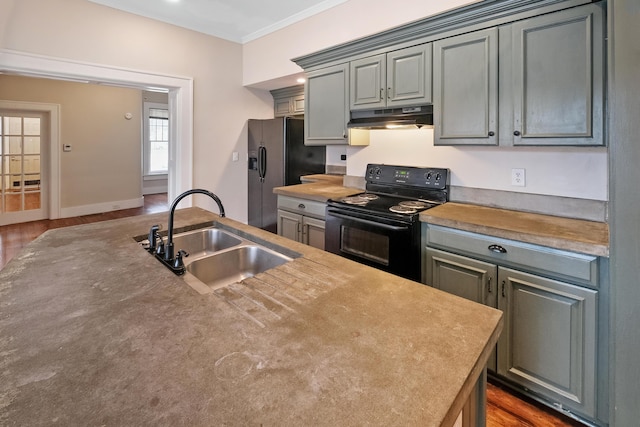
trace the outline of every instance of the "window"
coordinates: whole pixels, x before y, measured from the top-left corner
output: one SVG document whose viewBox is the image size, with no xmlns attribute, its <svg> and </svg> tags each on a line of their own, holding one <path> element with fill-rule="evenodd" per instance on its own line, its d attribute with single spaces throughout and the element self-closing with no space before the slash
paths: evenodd
<svg viewBox="0 0 640 427">
<path fill-rule="evenodd" d="M 167 104 L 145 103 L 144 105 L 145 115 L 144 152 L 143 156 L 144 160 L 144 176 L 168 174 L 169 142 L 169 113 Z"/>
</svg>

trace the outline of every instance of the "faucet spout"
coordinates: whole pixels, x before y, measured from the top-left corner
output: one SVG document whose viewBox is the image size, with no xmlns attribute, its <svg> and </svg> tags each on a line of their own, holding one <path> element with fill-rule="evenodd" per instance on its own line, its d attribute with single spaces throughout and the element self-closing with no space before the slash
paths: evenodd
<svg viewBox="0 0 640 427">
<path fill-rule="evenodd" d="M 200 189 L 192 189 L 184 192 L 178 196 L 176 198 L 171 205 L 169 213 L 168 226 L 168 232 L 167 241 L 164 248 L 164 260 L 171 263 L 174 259 L 173 234 L 174 216 L 175 210 L 179 202 L 188 195 L 195 194 L 203 194 L 214 200 L 218 207 L 220 217 L 225 217 L 225 212 L 221 201 L 218 196 L 208 190 Z"/>
</svg>

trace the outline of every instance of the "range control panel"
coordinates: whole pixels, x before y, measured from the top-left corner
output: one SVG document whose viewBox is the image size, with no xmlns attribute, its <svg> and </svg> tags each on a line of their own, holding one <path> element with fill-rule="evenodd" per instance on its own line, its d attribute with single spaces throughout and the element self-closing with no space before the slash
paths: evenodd
<svg viewBox="0 0 640 427">
<path fill-rule="evenodd" d="M 415 167 L 384 165 L 386 164 L 369 164 L 367 167 L 366 178 L 367 182 L 375 184 L 386 185 L 416 187 L 434 189 L 444 189 L 448 187 L 449 183 L 449 170 L 445 168 Z"/>
</svg>

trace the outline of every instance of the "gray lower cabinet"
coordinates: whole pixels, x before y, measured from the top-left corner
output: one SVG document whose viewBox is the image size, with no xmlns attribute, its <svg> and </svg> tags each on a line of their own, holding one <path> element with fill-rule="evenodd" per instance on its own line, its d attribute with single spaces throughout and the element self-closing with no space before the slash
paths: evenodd
<svg viewBox="0 0 640 427">
<path fill-rule="evenodd" d="M 505 318 L 504 328 L 496 348 L 487 366 L 494 374 L 555 407 L 578 415 L 590 420 L 598 419 L 597 395 L 598 373 L 597 361 L 598 343 L 598 257 L 563 251 L 430 225 L 425 227 L 425 249 L 424 282 L 443 291 L 503 310 Z"/>
<path fill-rule="evenodd" d="M 278 208 L 277 231 L 278 235 L 324 250 L 325 223 L 324 218 L 325 204 L 319 202 L 285 196 L 278 196 Z"/>
<path fill-rule="evenodd" d="M 432 47 L 431 42 L 406 48 L 357 60 L 350 61 L 350 110 L 368 109 L 375 108 L 412 106 L 432 103 Z"/>
<path fill-rule="evenodd" d="M 319 145 L 348 144 L 347 124 L 349 120 L 349 64 L 341 64 L 314 71 L 308 73 L 305 88 L 305 145 Z"/>
<path fill-rule="evenodd" d="M 604 59 L 604 18 L 601 4 L 595 3 L 518 21 L 514 23 L 434 41 L 434 103 L 435 145 L 572 145 L 576 146 L 603 145 Z"/>
</svg>

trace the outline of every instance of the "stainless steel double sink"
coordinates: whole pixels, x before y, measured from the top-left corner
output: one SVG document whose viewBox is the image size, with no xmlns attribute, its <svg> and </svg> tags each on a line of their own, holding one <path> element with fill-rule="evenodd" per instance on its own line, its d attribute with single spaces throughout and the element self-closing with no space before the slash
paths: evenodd
<svg viewBox="0 0 640 427">
<path fill-rule="evenodd" d="M 174 234 L 173 241 L 176 251 L 181 249 L 186 251 L 190 256 L 184 258 L 186 272 L 182 277 L 186 283 L 202 294 L 210 293 L 217 289 L 237 282 L 283 264 L 294 259 L 288 256 L 214 226 L 206 228 L 183 232 Z M 166 243 L 166 236 L 162 241 Z"/>
</svg>

